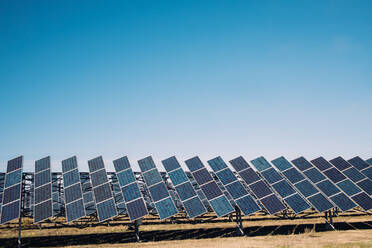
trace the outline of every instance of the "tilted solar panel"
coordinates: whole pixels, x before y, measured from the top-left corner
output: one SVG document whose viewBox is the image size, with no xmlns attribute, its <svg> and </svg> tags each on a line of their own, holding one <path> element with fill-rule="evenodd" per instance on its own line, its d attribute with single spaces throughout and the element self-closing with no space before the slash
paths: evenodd
<svg viewBox="0 0 372 248">
<path fill-rule="evenodd" d="M 126 208 L 124 199 L 122 191 L 116 174 L 112 174 L 114 175 L 111 175 L 111 180 L 113 192 L 114 197 L 118 213 L 119 214 L 126 214 Z"/>
<path fill-rule="evenodd" d="M 110 184 L 108 180 L 106 171 L 103 160 L 101 156 L 98 157 L 90 160 L 89 159 L 88 164 L 94 199 L 97 210 L 98 219 L 100 223 L 101 222 L 106 221 L 118 215 Z"/>
<path fill-rule="evenodd" d="M 293 186 L 289 184 L 283 176 L 275 170 L 269 162 L 263 157 L 260 157 L 250 161 L 253 165 L 258 171 L 257 173 L 261 175 L 266 181 L 282 198 L 285 203 L 292 209 L 294 213 L 298 214 L 312 207 L 308 203 L 299 193 L 294 190 Z M 282 190 L 284 189 L 290 189 L 288 190 Z"/>
<path fill-rule="evenodd" d="M 135 179 L 135 176 L 132 170 L 127 156 L 114 160 L 113 162 L 120 187 L 123 194 L 123 198 L 127 212 L 131 221 L 134 221 L 148 215 L 148 211 L 143 197 L 140 191 L 138 184 Z M 131 197 L 133 195 L 136 197 Z"/>
<path fill-rule="evenodd" d="M 370 165 L 372 165 L 372 158 L 370 158 L 365 161 Z"/>
<path fill-rule="evenodd" d="M 22 185 L 22 177 L 23 157 L 21 156 L 8 161 L 7 168 L 7 173 L 5 174 L 5 178 L 4 189 L 2 197 L 2 207 L 0 220 L 0 224 L 4 224 L 12 220 L 19 218 L 20 214 L 21 203 Z"/>
<path fill-rule="evenodd" d="M 5 173 L 0 173 L 0 217 L 1 215 L 1 208 L 2 204 L 3 194 L 5 179 Z"/>
<path fill-rule="evenodd" d="M 244 187 L 242 183 L 238 179 L 231 170 L 226 164 L 221 157 L 216 157 L 216 158 L 209 160 L 208 163 L 231 196 L 244 215 L 250 215 L 260 210 L 261 209 L 254 199 Z"/>
<path fill-rule="evenodd" d="M 192 158 L 185 161 L 186 164 L 197 183 L 205 195 L 212 208 L 215 212 L 218 217 L 221 217 L 234 212 L 234 208 L 229 201 L 210 174 L 199 158 L 197 156 Z"/>
<path fill-rule="evenodd" d="M 316 185 L 312 183 L 312 181 L 306 178 L 306 174 L 302 174 L 301 170 L 302 171 L 310 171 L 312 166 L 311 164 L 302 157 L 298 158 L 299 159 L 292 160 L 292 163 L 297 165 L 296 168 L 285 158 L 283 156 L 271 161 L 274 165 L 286 163 L 289 168 L 281 171 L 285 177 L 286 176 L 289 181 L 293 181 L 292 178 L 289 178 L 286 172 L 292 170 L 292 174 L 296 174 L 301 175 L 301 180 L 296 182 L 292 184 L 296 190 L 301 193 L 304 198 L 319 212 L 324 212 L 333 208 L 334 204 L 318 189 Z M 318 180 L 322 176 L 312 171 L 312 176 Z"/>
<path fill-rule="evenodd" d="M 80 177 L 82 188 L 82 189 L 84 204 L 86 215 L 91 215 L 97 212 L 96 205 L 95 205 L 93 193 L 89 173 L 85 172 L 80 172 Z"/>
<path fill-rule="evenodd" d="M 241 156 L 229 161 L 230 163 L 240 176 L 245 182 L 249 188 L 265 208 L 271 215 L 275 214 L 284 210 L 286 210 L 286 207 L 276 195 L 266 184 L 250 166 L 242 156 Z M 268 169 L 267 165 L 261 163 L 257 166 L 263 170 Z M 293 194 L 289 191 L 284 190 L 280 193 L 285 194 Z"/>
<path fill-rule="evenodd" d="M 67 219 L 67 223 L 76 220 L 80 219 L 82 217 L 86 216 L 86 214 L 83 201 L 82 188 L 81 184 L 76 156 L 69 158 L 62 161 L 62 169 L 64 192 L 66 217 Z"/>
<path fill-rule="evenodd" d="M 162 161 L 162 163 L 172 183 L 175 188 L 178 195 L 184 207 L 189 218 L 191 219 L 206 213 L 207 210 L 200 199 L 198 195 L 194 189 L 189 179 L 184 171 L 181 167 L 178 161 L 175 156 L 166 159 Z"/>
<path fill-rule="evenodd" d="M 341 157 L 340 156 L 331 160 L 330 159 L 331 164 L 344 174 L 349 180 L 345 180 L 342 184 L 347 186 L 343 186 L 349 191 L 350 194 L 354 193 L 359 192 L 359 191 L 356 186 L 359 186 L 363 191 L 369 195 L 372 195 L 372 181 L 363 174 L 358 171 L 353 165 L 345 160 Z"/>
<path fill-rule="evenodd" d="M 361 173 L 369 179 L 372 180 L 372 158 L 371 160 L 371 164 L 370 164 L 366 161 L 357 156 L 347 161 L 351 164 Z"/>
<path fill-rule="evenodd" d="M 350 179 L 334 166 L 322 157 L 312 160 L 312 163 L 321 170 L 324 174 L 326 176 L 335 184 L 347 195 L 356 203 L 363 209 L 367 211 L 372 208 L 372 200 L 360 187 L 353 183 Z M 346 166 L 343 162 L 342 165 L 338 165 L 339 168 L 342 168 Z"/>
<path fill-rule="evenodd" d="M 52 204 L 53 206 L 52 193 L 52 178 L 50 160 L 49 156 L 42 159 L 35 161 L 34 188 L 34 211 L 33 215 L 34 219 L 34 223 L 40 222 L 53 216 L 53 211 Z"/>
<path fill-rule="evenodd" d="M 160 219 L 170 218 L 178 213 L 178 211 L 176 207 L 158 170 L 156 167 L 154 162 L 151 156 L 145 158 L 138 161 L 139 166 L 140 168 L 146 184 L 149 190 L 152 200 L 159 215 Z"/>
</svg>

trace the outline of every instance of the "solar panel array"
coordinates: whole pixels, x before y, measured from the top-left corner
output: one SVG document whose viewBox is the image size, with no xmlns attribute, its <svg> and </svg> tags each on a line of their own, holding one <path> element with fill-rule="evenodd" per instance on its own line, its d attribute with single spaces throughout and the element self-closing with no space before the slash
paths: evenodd
<svg viewBox="0 0 372 248">
<path fill-rule="evenodd" d="M 296 168 L 287 160 L 283 156 L 271 162 L 281 171 L 281 172 L 294 186 L 305 198 L 318 212 L 324 212 L 334 208 L 334 204 L 320 191 L 316 185 L 312 183 L 312 181 L 307 178 L 301 171 Z M 310 163 L 302 158 L 297 158 L 299 159 L 292 160 L 292 163 L 296 164 L 298 167 L 302 168 L 307 169 Z"/>
<path fill-rule="evenodd" d="M 244 187 L 242 183 L 238 179 L 232 171 L 226 164 L 221 157 L 216 157 L 216 158 L 209 160 L 208 163 L 215 173 L 228 192 L 229 192 L 233 199 L 236 204 L 243 213 L 245 215 L 250 215 L 260 210 L 261 209 L 255 200 Z"/>
<path fill-rule="evenodd" d="M 240 176 L 245 182 L 249 188 L 269 213 L 273 215 L 286 209 L 286 207 L 272 190 L 268 186 L 263 179 L 261 179 L 259 175 L 251 168 L 244 158 L 240 156 L 230 161 L 230 163 Z"/>
<path fill-rule="evenodd" d="M 125 203 L 122 191 L 117 178 L 116 174 L 112 174 L 114 175 L 111 175 L 111 180 L 113 192 L 114 197 L 118 213 L 119 214 L 126 214 L 126 210 Z"/>
<path fill-rule="evenodd" d="M 0 220 L 0 224 L 3 224 L 20 217 L 21 196 L 22 190 L 22 177 L 23 157 L 21 156 L 8 161 L 4 187 L 1 216 Z"/>
<path fill-rule="evenodd" d="M 341 157 L 338 157 L 330 161 L 331 163 L 343 173 L 353 182 L 357 185 L 365 192 L 369 195 L 372 195 L 372 181 L 366 176 L 357 169 L 350 163 L 345 160 Z M 359 162 L 358 165 L 360 165 Z"/>
<path fill-rule="evenodd" d="M 116 172 L 117 177 L 120 185 L 124 200 L 126 209 L 130 219 L 132 221 L 142 218 L 147 215 L 148 215 L 148 211 L 143 197 L 139 188 L 138 184 L 135 179 L 135 176 L 131 168 L 128 158 L 126 156 L 113 161 Z"/>
<path fill-rule="evenodd" d="M 368 161 L 364 161 L 364 160 L 357 156 L 347 161 L 351 164 L 360 172 L 371 180 L 372 180 L 372 157 L 369 164 Z"/>
<path fill-rule="evenodd" d="M 189 179 L 177 160 L 174 156 L 161 161 L 173 185 L 174 186 L 182 204 L 185 209 L 187 214 L 189 218 L 194 218 L 203 214 L 207 212 L 207 210 L 200 199 L 198 195 L 194 189 Z"/>
<path fill-rule="evenodd" d="M 95 204 L 97 209 L 97 213 L 99 222 L 105 221 L 117 216 L 117 211 L 110 184 L 108 180 L 107 174 L 102 157 L 100 155 L 99 157 L 89 160 L 88 163 L 89 170 L 92 187 Z"/>
<path fill-rule="evenodd" d="M 301 159 L 297 159 L 297 161 L 293 160 L 292 162 L 297 169 L 301 171 L 303 175 L 307 178 L 326 196 L 327 196 L 330 201 L 342 211 L 346 211 L 356 207 L 356 205 L 353 200 L 352 200 L 344 193 L 340 189 L 340 188 L 327 178 L 320 170 L 302 156 Z"/>
<path fill-rule="evenodd" d="M 82 217 L 86 216 L 83 200 L 82 189 L 76 156 L 75 156 L 62 161 L 62 170 L 64 190 L 64 194 L 65 206 L 67 222 L 69 222 L 80 219 Z"/>
<path fill-rule="evenodd" d="M 198 185 L 205 195 L 212 208 L 215 212 L 218 217 L 224 216 L 233 212 L 234 212 L 234 208 L 229 201 L 222 191 L 218 186 L 216 182 L 212 177 L 199 158 L 197 156 L 192 158 L 185 161 L 185 162 L 191 173 Z"/>
<path fill-rule="evenodd" d="M 372 208 L 372 199 L 355 184 L 345 175 L 341 172 L 334 166 L 322 157 L 312 160 L 312 162 L 318 169 L 322 171 L 325 176 L 327 177 L 343 191 L 347 195 L 363 209 L 368 210 Z"/>
<path fill-rule="evenodd" d="M 140 168 L 147 187 L 150 193 L 152 200 L 159 215 L 160 219 L 163 219 L 171 217 L 177 214 L 178 212 L 174 202 L 171 197 L 163 180 L 151 156 L 145 158 L 137 161 Z"/>
<path fill-rule="evenodd" d="M 370 158 L 365 161 L 370 165 L 372 165 L 372 158 Z"/>
<path fill-rule="evenodd" d="M 0 217 L 1 215 L 1 209 L 3 197 L 3 193 L 5 181 L 5 173 L 0 173 Z"/>
<path fill-rule="evenodd" d="M 84 206 L 86 214 L 87 215 L 91 215 L 97 212 L 93 194 L 91 182 L 89 173 L 84 172 L 80 172 L 80 177 L 82 188 L 83 198 L 84 202 Z"/>
<path fill-rule="evenodd" d="M 52 188 L 52 177 L 51 170 L 50 157 L 48 156 L 35 162 L 34 187 L 34 211 L 33 215 L 34 219 L 34 223 L 40 222 L 53 216 L 53 211 Z"/>
<path fill-rule="evenodd" d="M 258 171 L 258 172 L 277 193 L 281 196 L 283 200 L 294 212 L 294 213 L 298 214 L 306 210 L 311 208 L 311 207 L 301 194 L 296 191 L 291 184 L 287 182 L 285 178 L 273 168 L 269 162 L 263 157 L 258 158 L 250 161 L 253 165 Z"/>
</svg>

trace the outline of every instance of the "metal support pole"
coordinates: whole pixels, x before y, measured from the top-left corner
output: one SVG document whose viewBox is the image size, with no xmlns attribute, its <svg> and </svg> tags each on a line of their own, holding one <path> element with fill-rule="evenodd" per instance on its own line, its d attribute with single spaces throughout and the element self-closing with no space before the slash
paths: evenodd
<svg viewBox="0 0 372 248">
<path fill-rule="evenodd" d="M 136 241 L 136 242 L 140 242 L 139 230 L 139 226 L 141 221 L 139 220 L 135 220 L 134 223 L 134 230 Z"/>
<path fill-rule="evenodd" d="M 242 219 L 241 210 L 236 206 L 235 205 L 236 217 L 236 229 L 237 233 L 239 236 L 243 236 L 244 234 L 243 226 L 242 223 Z"/>
<path fill-rule="evenodd" d="M 20 198 L 20 209 L 18 227 L 18 248 L 20 248 L 22 247 L 21 238 L 22 219 L 23 202 L 23 196 L 25 187 L 24 182 L 23 184 L 25 178 L 22 172 L 22 180 L 21 184 L 22 186 Z"/>
</svg>

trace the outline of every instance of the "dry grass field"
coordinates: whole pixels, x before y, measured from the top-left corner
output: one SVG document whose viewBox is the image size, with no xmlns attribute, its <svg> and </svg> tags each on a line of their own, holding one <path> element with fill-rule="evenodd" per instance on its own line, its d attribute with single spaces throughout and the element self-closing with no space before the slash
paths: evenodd
<svg viewBox="0 0 372 248">
<path fill-rule="evenodd" d="M 285 219 L 259 214 L 243 218 L 244 231 L 246 235 L 240 238 L 236 234 L 235 223 L 231 222 L 226 218 L 218 219 L 210 219 L 211 216 L 205 216 L 202 222 L 192 223 L 185 219 L 179 218 L 173 224 L 169 221 L 161 222 L 155 217 L 147 217 L 140 227 L 141 243 L 134 242 L 134 232 L 129 226 L 129 220 L 125 217 L 116 219 L 107 224 L 100 224 L 93 222 L 77 225 L 64 225 L 64 219 L 59 218 L 49 223 L 44 223 L 40 226 L 32 224 L 32 218 L 23 218 L 22 240 L 26 247 L 136 247 L 192 247 L 196 248 L 217 247 L 225 248 L 234 247 L 355 247 L 372 247 L 372 216 L 355 212 L 340 215 L 333 220 L 337 231 L 326 231 L 323 216 L 314 214 L 297 219 Z M 0 247 L 14 247 L 18 233 L 16 222 L 0 227 Z"/>
</svg>

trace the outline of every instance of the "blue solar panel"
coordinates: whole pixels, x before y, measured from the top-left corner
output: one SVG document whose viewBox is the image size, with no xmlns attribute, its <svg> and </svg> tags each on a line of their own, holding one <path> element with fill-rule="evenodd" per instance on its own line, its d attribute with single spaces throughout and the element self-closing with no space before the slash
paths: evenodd
<svg viewBox="0 0 372 248">
<path fill-rule="evenodd" d="M 147 181 L 145 181 L 150 193 L 152 200 L 154 203 L 157 211 L 159 215 L 160 219 L 168 218 L 178 213 L 178 211 L 169 193 L 163 180 L 159 183 L 149 186 Z M 138 161 L 139 166 L 143 175 L 146 172 L 154 169 L 154 172 L 160 174 L 156 167 L 154 162 L 151 156 L 145 158 Z"/>
<path fill-rule="evenodd" d="M 358 186 L 369 195 L 372 195 L 372 184 L 371 180 L 367 178 L 367 179 L 360 181 L 357 183 Z"/>
<path fill-rule="evenodd" d="M 272 160 L 272 162 L 279 171 L 281 171 L 281 172 L 286 170 L 292 168 L 292 166 L 287 159 L 286 159 L 282 156 L 276 159 Z"/>
<path fill-rule="evenodd" d="M 135 180 L 135 177 L 128 159 L 125 155 L 125 157 L 120 158 L 113 161 L 114 166 L 117 173 L 118 181 L 121 188 L 123 197 L 128 214 L 131 221 L 134 221 L 138 219 L 142 218 L 148 214 L 148 212 L 144 200 L 137 183 Z"/>
<path fill-rule="evenodd" d="M 360 171 L 369 167 L 370 167 L 370 164 L 369 164 L 358 156 L 355 157 L 347 161 L 354 166 L 354 167 Z"/>
<path fill-rule="evenodd" d="M 354 184 L 351 180 L 346 179 L 336 184 L 349 196 L 352 196 L 362 191 L 361 190 L 361 189 Z"/>
<path fill-rule="evenodd" d="M 349 198 L 342 192 L 340 193 L 339 193 L 330 197 L 330 198 L 335 204 L 337 206 L 343 211 L 346 211 L 356 207 L 357 205 Z"/>
<path fill-rule="evenodd" d="M 240 177 L 244 180 L 248 187 L 255 195 L 270 214 L 274 214 L 278 212 L 282 211 L 286 209 L 286 207 L 264 182 L 258 175 L 249 165 L 244 158 L 240 156 L 230 161 L 230 163 L 233 167 L 238 173 Z M 267 168 L 266 162 L 262 161 L 261 162 L 257 162 L 262 169 Z"/>
<path fill-rule="evenodd" d="M 99 157 L 92 159 L 88 161 L 89 173 L 93 190 L 93 193 L 97 210 L 98 216 L 98 221 L 100 222 L 108 220 L 118 215 L 110 184 L 108 181 L 107 175 L 102 157 L 100 155 Z"/>
<path fill-rule="evenodd" d="M 317 167 L 320 171 L 324 171 L 330 168 L 332 168 L 332 166 L 327 160 L 322 157 L 318 157 L 320 158 L 317 158 L 313 160 L 311 160 L 311 163 Z"/>
<path fill-rule="evenodd" d="M 362 173 L 366 176 L 371 180 L 372 180 L 372 167 L 368 167 L 370 168 L 367 168 L 363 170 L 362 169 Z"/>
<path fill-rule="evenodd" d="M 372 209 L 372 202 L 371 198 L 365 193 L 363 191 L 362 193 L 358 193 L 358 194 L 351 197 L 360 207 L 367 211 L 371 209 Z"/>
<path fill-rule="evenodd" d="M 305 175 L 306 176 L 314 183 L 317 183 L 326 179 L 326 178 L 320 171 L 319 172 L 317 168 L 313 168 L 309 169 L 303 172 Z"/>
<path fill-rule="evenodd" d="M 261 157 L 260 157 L 258 158 L 257 158 L 253 160 L 251 160 L 251 162 L 259 172 L 261 172 L 267 169 L 271 168 L 271 165 L 267 162 L 265 158 Z"/>
<path fill-rule="evenodd" d="M 183 170 L 184 169 L 180 168 L 168 173 L 169 176 L 174 186 L 176 186 L 189 180 L 187 176 Z"/>
<path fill-rule="evenodd" d="M 364 179 L 366 179 L 366 176 L 365 176 L 356 169 L 357 168 L 352 167 L 350 168 L 349 168 L 343 171 L 344 174 L 350 179 L 354 182 L 356 183 L 362 181 Z"/>
<path fill-rule="evenodd" d="M 338 158 L 335 158 L 329 161 L 329 162 L 335 166 L 338 170 L 343 171 L 346 169 L 351 167 L 351 165 L 345 160 L 341 157 L 336 157 Z"/>
<path fill-rule="evenodd" d="M 261 173 L 261 174 L 270 185 L 279 181 L 283 179 L 281 175 L 279 175 L 279 173 L 273 168 L 271 168 L 266 170 L 262 172 Z"/>
<path fill-rule="evenodd" d="M 288 162 L 289 168 L 282 173 L 287 177 L 290 182 L 295 182 L 293 184 L 297 191 L 301 193 L 310 204 L 319 212 L 323 212 L 328 210 L 334 207 L 333 203 L 324 195 L 321 192 L 312 182 L 321 180 L 326 178 L 319 172 L 315 169 L 311 163 L 307 161 L 304 157 L 302 157 L 292 160 L 293 165 Z M 306 175 L 310 175 L 312 179 L 305 178 Z M 287 160 L 283 157 L 281 157 L 281 160 Z M 273 164 L 275 165 L 276 161 L 274 159 Z M 301 170 L 305 175 L 301 174 Z M 304 172 L 308 172 L 307 174 Z"/>
<path fill-rule="evenodd" d="M 330 178 L 332 182 L 337 183 L 341 181 L 346 179 L 346 177 L 335 168 L 331 168 L 322 172 L 329 178 L 329 180 Z"/>
<path fill-rule="evenodd" d="M 153 169 L 148 171 L 144 173 L 143 174 L 144 180 L 145 180 L 147 185 L 150 186 L 151 186 L 160 182 L 163 180 L 161 176 L 157 170 L 158 169 Z"/>
<path fill-rule="evenodd" d="M 340 192 L 341 192 L 330 180 L 326 179 L 316 184 L 319 189 L 328 196 L 331 196 L 336 194 Z"/>
<path fill-rule="evenodd" d="M 285 180 L 282 180 L 278 182 L 272 185 L 272 186 L 278 193 L 282 198 L 284 198 L 291 195 L 295 194 L 296 192 L 289 183 Z"/>
<path fill-rule="evenodd" d="M 217 172 L 216 173 L 217 176 L 222 183 L 223 184 L 225 185 L 233 182 L 237 180 L 237 178 L 229 168 L 226 168 Z"/>
<path fill-rule="evenodd" d="M 12 220 L 19 218 L 20 214 L 21 193 L 22 183 L 22 178 L 23 156 L 15 158 L 9 161 L 7 165 L 7 172 L 5 175 L 4 191 L 2 195 L 1 214 L 0 220 L 0 224 L 4 224 Z"/>
<path fill-rule="evenodd" d="M 370 158 L 365 161 L 370 165 L 372 165 L 372 158 Z"/>
<path fill-rule="evenodd" d="M 170 179 L 175 188 L 186 211 L 189 217 L 190 218 L 194 218 L 203 214 L 207 212 L 207 209 L 206 209 L 198 195 L 193 188 L 189 179 L 184 171 L 181 167 L 175 156 L 162 160 L 162 163 L 167 172 Z"/>
<path fill-rule="evenodd" d="M 79 182 L 79 172 L 77 168 L 71 170 L 66 173 L 63 173 L 63 177 L 64 187 L 68 187 L 78 182 Z"/>
<path fill-rule="evenodd" d="M 310 208 L 309 204 L 305 201 L 304 200 L 299 194 L 295 194 L 291 196 L 290 196 L 285 199 L 287 204 L 296 212 L 294 213 L 300 213 Z"/>
<path fill-rule="evenodd" d="M 195 180 L 207 198 L 211 206 L 215 212 L 218 217 L 224 216 L 234 211 L 233 207 L 227 198 L 218 186 L 215 180 L 211 176 L 199 158 L 200 157 L 194 157 L 185 161 L 185 162 Z M 217 168 L 222 165 L 214 164 L 213 165 L 214 168 Z"/>
</svg>

